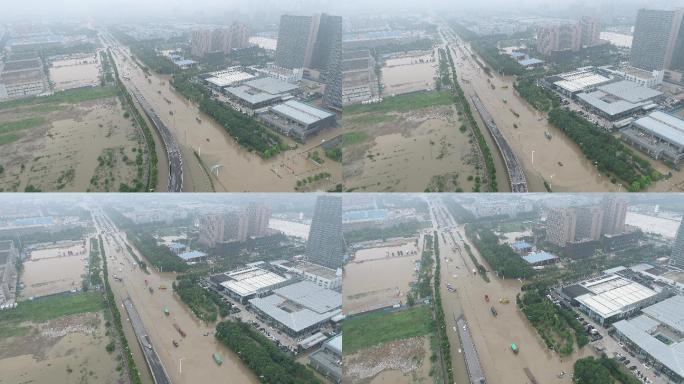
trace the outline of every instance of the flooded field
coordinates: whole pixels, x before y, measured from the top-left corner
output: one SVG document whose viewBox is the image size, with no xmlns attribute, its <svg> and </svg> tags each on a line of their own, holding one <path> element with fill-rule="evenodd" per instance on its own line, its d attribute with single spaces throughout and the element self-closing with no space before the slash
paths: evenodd
<svg viewBox="0 0 684 384">
<path fill-rule="evenodd" d="M 434 52 L 416 52 L 412 53 L 395 55 L 385 61 L 381 75 L 384 96 L 393 96 L 411 92 L 427 90 L 434 88 L 434 81 L 436 61 Z"/>
<path fill-rule="evenodd" d="M 184 169 L 184 191 L 224 191 L 237 192 L 260 191 L 293 191 L 297 185 L 297 181 L 324 172 L 331 173 L 331 180 L 317 183 L 306 190 L 328 190 L 342 181 L 342 169 L 341 164 L 326 158 L 321 147 L 322 142 L 333 138 L 341 133 L 336 128 L 326 130 L 311 138 L 304 144 L 298 144 L 288 138 L 283 139 L 288 145 L 297 145 L 297 149 L 285 152 L 266 160 L 240 146 L 225 130 L 210 117 L 200 112 L 197 106 L 175 91 L 168 82 L 171 77 L 153 74 L 148 76 L 130 60 L 129 52 L 123 48 L 114 50 L 115 61 L 122 75 L 131 79 L 124 82 L 129 89 L 137 89 L 153 107 L 174 135 L 182 150 Z M 307 157 L 314 151 L 318 151 L 320 156 L 326 161 L 319 165 Z M 210 182 L 207 174 L 214 166 L 216 170 L 212 174 Z"/>
<path fill-rule="evenodd" d="M 23 263 L 24 267 L 20 280 L 24 287 L 21 291 L 21 298 L 38 297 L 81 288 L 83 276 L 87 271 L 87 264 L 88 255 L 82 245 L 76 245 L 36 250 L 32 251 L 28 260 Z"/>
<path fill-rule="evenodd" d="M 391 384 L 430 383 L 434 382 L 430 376 L 431 362 L 427 359 L 430 349 L 429 335 L 386 343 L 362 350 L 350 356 L 345 356 L 345 371 L 343 383 L 348 384 L 377 384 L 384 383 Z"/>
<path fill-rule="evenodd" d="M 116 355 L 107 352 L 105 347 L 111 340 L 106 334 L 105 321 L 101 312 L 91 312 L 82 314 L 65 316 L 42 323 L 35 324 L 31 323 L 25 324 L 27 329 L 24 335 L 0 339 L 0 384 L 33 383 L 107 383 L 126 382 L 122 371 L 117 371 Z"/>
<path fill-rule="evenodd" d="M 63 90 L 67 89 L 91 86 L 96 86 L 100 84 L 100 71 L 101 65 L 98 52 L 90 54 L 76 55 L 68 58 L 54 60 L 50 62 L 49 77 L 54 86 L 54 90 Z"/>
<path fill-rule="evenodd" d="M 0 191 L 21 191 L 35 189 L 46 191 L 118 191 L 122 184 L 132 187 L 138 181 L 136 158 L 143 147 L 142 135 L 130 118 L 124 117 L 124 110 L 118 99 L 113 96 L 89 101 L 54 104 L 29 105 L 0 110 L 0 126 L 4 123 L 12 125 L 11 132 L 1 137 L 9 140 L 0 140 L 0 150 L 3 154 L 0 163 L 4 168 L 4 172 L 0 173 Z"/>
<path fill-rule="evenodd" d="M 352 140 L 344 147 L 344 179 L 348 189 L 379 192 L 444 191 L 472 191 L 477 181 L 483 176 L 482 157 L 469 131 L 461 129 L 461 119 L 446 91 L 422 94 L 406 95 L 377 105 L 345 112 L 343 124 Z M 429 105 L 415 104 L 430 99 Z M 388 107 L 386 103 L 396 104 L 396 108 Z"/>
<path fill-rule="evenodd" d="M 467 51 L 453 46 L 452 53 L 460 84 L 467 95 L 476 92 L 488 110 L 522 163 L 526 174 L 530 191 L 545 191 L 544 180 L 548 183 L 554 192 L 582 191 L 587 192 L 617 191 L 619 186 L 611 184 L 609 178 L 602 176 L 582 153 L 578 146 L 556 127 L 549 125 L 544 114 L 533 109 L 526 101 L 516 94 L 513 88 L 513 78 L 495 75 L 490 78 L 477 64 Z M 551 139 L 545 138 L 545 132 L 549 132 Z"/>
<path fill-rule="evenodd" d="M 653 216 L 643 214 L 634 212 L 627 212 L 625 223 L 630 226 L 636 227 L 647 233 L 651 233 L 660 235 L 668 239 L 674 239 L 680 224 L 681 218 L 678 219 Z"/>
<path fill-rule="evenodd" d="M 414 242 L 405 244 L 359 250 L 355 255 L 355 260 L 349 263 L 345 267 L 343 290 L 343 308 L 346 313 L 354 313 L 363 312 L 376 307 L 405 301 L 410 288 L 410 284 L 415 280 L 416 261 L 420 259 L 420 255 L 411 251 L 417 250 Z M 408 253 L 408 255 L 396 256 L 399 251 Z"/>
</svg>

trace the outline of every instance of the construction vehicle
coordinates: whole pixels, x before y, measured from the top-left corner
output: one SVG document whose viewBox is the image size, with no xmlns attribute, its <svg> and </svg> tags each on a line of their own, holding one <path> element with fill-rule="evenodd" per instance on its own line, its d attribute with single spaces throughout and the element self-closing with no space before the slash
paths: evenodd
<svg viewBox="0 0 684 384">
<path fill-rule="evenodd" d="M 174 339 L 173 341 L 172 339 L 172 345 L 173 343 L 174 347 L 178 347 L 179 345 L 178 341 Z"/>
<path fill-rule="evenodd" d="M 170 311 L 169 311 L 168 307 L 165 307 L 163 310 L 164 314 L 167 316 L 169 316 L 170 315 Z"/>
<path fill-rule="evenodd" d="M 486 293 L 484 296 L 486 302 L 489 302 L 490 300 L 488 295 Z"/>
<path fill-rule="evenodd" d="M 511 349 L 514 354 L 518 354 L 519 350 L 518 346 L 514 343 L 511 344 Z"/>
<path fill-rule="evenodd" d="M 509 304 L 509 302 L 510 302 L 508 298 L 500 298 L 499 303 L 502 304 Z"/>
<path fill-rule="evenodd" d="M 167 289 L 167 286 L 163 284 L 162 284 L 160 285 L 159 285 L 158 289 L 165 290 Z"/>
<path fill-rule="evenodd" d="M 496 317 L 498 314 L 497 310 L 492 306 L 490 309 L 493 316 Z"/>
<path fill-rule="evenodd" d="M 216 351 L 213 355 L 213 358 L 217 365 L 222 365 L 223 361 L 219 353 L 217 352 Z"/>
</svg>

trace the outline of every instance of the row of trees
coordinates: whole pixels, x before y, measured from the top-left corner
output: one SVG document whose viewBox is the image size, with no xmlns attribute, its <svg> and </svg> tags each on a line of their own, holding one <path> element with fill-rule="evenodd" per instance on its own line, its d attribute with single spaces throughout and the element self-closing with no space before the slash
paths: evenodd
<svg viewBox="0 0 684 384">
<path fill-rule="evenodd" d="M 498 187 L 496 175 L 496 170 L 491 150 L 474 117 L 468 101 L 463 90 L 458 83 L 457 78 L 457 74 L 451 53 L 447 50 L 446 55 L 452 75 L 452 87 L 454 91 L 454 97 L 456 102 L 460 107 L 461 113 L 464 115 L 467 122 L 472 129 L 485 161 L 485 165 L 489 182 L 489 188 L 492 193 L 498 191 Z M 474 192 L 479 192 L 479 188 L 475 188 Z"/>
<path fill-rule="evenodd" d="M 466 225 L 465 232 L 468 237 L 493 270 L 507 278 L 530 278 L 533 274 L 533 270 L 528 263 L 513 251 L 511 247 L 505 244 L 500 244 L 497 236 L 487 229 L 470 225 Z"/>
<path fill-rule="evenodd" d="M 173 284 L 173 290 L 189 307 L 192 311 L 199 319 L 211 322 L 216 321 L 219 314 L 222 318 L 228 316 L 231 306 L 223 302 L 218 294 L 204 289 L 199 285 L 199 275 L 191 273 L 185 275 L 179 276 Z"/>
<path fill-rule="evenodd" d="M 279 384 L 321 384 L 320 380 L 315 377 L 312 371 L 308 370 L 305 366 L 297 362 L 289 355 L 280 350 L 275 344 L 247 324 L 240 321 L 225 321 L 217 324 L 215 337 L 230 348 L 260 379 L 260 383 Z"/>
<path fill-rule="evenodd" d="M 548 112 L 555 108 L 559 108 L 560 104 L 558 97 L 552 93 L 552 92 L 541 87 L 536 84 L 536 79 L 532 76 L 527 76 L 518 79 L 514 84 L 514 87 L 518 94 L 539 111 Z"/>
<path fill-rule="evenodd" d="M 439 239 L 438 234 L 435 230 L 434 235 L 435 274 L 434 283 L 434 299 L 435 317 L 436 339 L 438 340 L 442 363 L 447 376 L 445 382 L 452 383 L 456 381 L 454 381 L 450 349 L 450 343 L 447 334 L 446 321 L 441 299 L 440 286 L 441 288 L 440 265 L 440 260 Z"/>
<path fill-rule="evenodd" d="M 609 133 L 599 128 L 594 124 L 581 117 L 577 113 L 560 108 L 556 108 L 549 113 L 549 122 L 559 128 L 578 144 L 583 153 L 590 159 L 601 172 L 611 174 L 629 184 L 629 190 L 635 192 L 645 189 L 652 183 L 660 179 L 662 175 L 654 169 L 648 161 L 637 156 L 623 143 Z"/>
<path fill-rule="evenodd" d="M 167 248 L 168 247 L 158 245 L 156 239 L 148 233 L 142 232 L 127 231 L 127 238 L 140 252 L 152 266 L 165 271 L 185 272 L 188 268 L 187 264 L 179 257 Z"/>
</svg>

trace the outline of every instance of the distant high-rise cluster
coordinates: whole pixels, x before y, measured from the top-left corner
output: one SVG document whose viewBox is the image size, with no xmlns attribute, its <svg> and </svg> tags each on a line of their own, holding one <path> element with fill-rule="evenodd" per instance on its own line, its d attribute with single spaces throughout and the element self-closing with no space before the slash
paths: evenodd
<svg viewBox="0 0 684 384">
<path fill-rule="evenodd" d="M 590 47 L 600 44 L 600 37 L 601 25 L 598 19 L 591 17 L 583 17 L 579 22 L 551 25 L 547 25 L 539 28 L 537 36 L 538 40 L 537 45 L 537 50 L 542 54 L 548 56 L 557 51 L 567 51 L 578 52 L 583 46 Z"/>
<path fill-rule="evenodd" d="M 320 196 L 317 199 L 309 234 L 306 252 L 306 256 L 309 261 L 332 269 L 340 268 L 343 264 L 345 247 L 343 235 L 342 220 L 342 198 L 335 196 Z"/>
<path fill-rule="evenodd" d="M 682 25 L 684 9 L 668 10 L 662 10 L 642 9 L 638 11 L 631 53 L 631 65 L 638 68 L 651 71 L 671 69 L 680 71 L 684 70 L 684 29 Z"/>
<path fill-rule="evenodd" d="M 191 51 L 194 56 L 201 57 L 211 53 L 229 53 L 233 49 L 244 48 L 248 46 L 249 32 L 249 28 L 244 24 L 235 22 L 230 27 L 224 28 L 195 30 L 192 34 L 191 43 Z"/>
<path fill-rule="evenodd" d="M 250 237 L 264 237 L 268 232 L 268 227 L 271 214 L 271 208 L 262 204 L 251 203 L 244 209 L 226 213 L 202 215 L 199 219 L 199 242 L 205 246 L 212 247 L 221 242 L 242 242 L 246 240 Z"/>
<path fill-rule="evenodd" d="M 681 223 L 678 229 L 672 249 L 670 263 L 675 266 L 680 268 L 684 268 L 684 223 Z"/>
<path fill-rule="evenodd" d="M 301 16 L 285 15 L 281 17 L 275 61 L 276 66 L 289 69 L 306 68 L 318 73 L 318 79 L 325 83 L 324 104 L 328 107 L 335 109 L 342 109 L 342 17 L 324 14 L 312 16 Z"/>
<path fill-rule="evenodd" d="M 627 207 L 627 202 L 624 198 L 617 196 L 606 196 L 599 205 L 565 208 L 553 208 L 547 213 L 546 230 L 547 241 L 559 246 L 563 247 L 570 242 L 582 240 L 600 240 L 602 235 L 612 235 L 624 233 Z"/>
</svg>

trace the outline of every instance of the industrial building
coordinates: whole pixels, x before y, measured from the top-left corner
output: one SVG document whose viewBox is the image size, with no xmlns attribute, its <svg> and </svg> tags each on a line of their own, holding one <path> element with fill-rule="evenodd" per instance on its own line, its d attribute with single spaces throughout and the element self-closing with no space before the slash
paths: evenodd
<svg viewBox="0 0 684 384">
<path fill-rule="evenodd" d="M 533 266 L 537 267 L 555 263 L 559 261 L 558 256 L 552 254 L 544 251 L 540 251 L 538 252 L 534 252 L 522 257 L 527 263 Z"/>
<path fill-rule="evenodd" d="M 603 275 L 563 288 L 564 292 L 591 318 L 602 325 L 606 325 L 633 315 L 643 308 L 656 302 L 661 298 L 661 294 L 636 282 L 616 274 L 603 274 Z"/>
<path fill-rule="evenodd" d="M 342 333 L 325 342 L 321 348 L 314 352 L 309 357 L 309 365 L 325 377 L 337 384 L 341 383 L 342 379 Z"/>
<path fill-rule="evenodd" d="M 612 79 L 597 73 L 593 67 L 583 67 L 571 72 L 550 76 L 544 79 L 544 83 L 550 88 L 568 97 L 573 97 L 577 94 L 593 89 L 600 85 L 606 84 L 612 81 Z"/>
<path fill-rule="evenodd" d="M 259 66 L 250 67 L 256 74 L 260 76 L 272 78 L 285 82 L 292 84 L 295 84 L 302 80 L 303 72 L 301 68 L 292 69 L 279 67 L 273 64 L 269 64 L 265 67 L 257 67 Z"/>
<path fill-rule="evenodd" d="M 287 99 L 291 98 L 294 93 L 299 90 L 299 86 L 269 77 L 261 78 L 247 81 L 238 86 L 224 88 L 224 93 L 232 100 L 244 107 L 253 111 L 279 103 Z"/>
<path fill-rule="evenodd" d="M 345 245 L 342 228 L 342 197 L 328 195 L 317 197 L 314 213 L 310 229 L 306 250 L 306 256 L 309 261 L 333 269 L 339 268 L 343 265 L 344 259 Z"/>
<path fill-rule="evenodd" d="M 37 53 L 25 53 L 27 54 L 16 55 L 10 54 L 4 65 L 0 65 L 0 100 L 21 98 L 31 96 L 38 95 L 48 90 L 48 81 L 43 68 L 43 63 Z"/>
<path fill-rule="evenodd" d="M 511 248 L 517 253 L 523 256 L 529 254 L 533 249 L 533 245 L 528 243 L 524 241 L 517 241 L 511 245 Z"/>
<path fill-rule="evenodd" d="M 342 84 L 342 101 L 344 105 L 349 105 L 361 103 L 377 98 L 379 94 L 375 69 L 375 61 L 369 50 L 343 51 L 342 64 L 343 77 Z"/>
<path fill-rule="evenodd" d="M 323 288 L 310 281 L 303 281 L 284 286 L 273 290 L 271 295 L 249 299 L 250 306 L 255 309 L 258 316 L 262 317 L 269 323 L 292 337 L 299 337 L 317 331 L 334 317 L 341 314 L 342 298 L 341 294 L 335 291 Z"/>
<path fill-rule="evenodd" d="M 266 268 L 263 262 L 250 264 L 243 268 L 211 276 L 210 281 L 216 285 L 218 290 L 223 292 L 235 300 L 244 303 L 253 298 L 263 296 L 268 294 L 273 290 L 291 283 L 291 280 L 272 271 Z"/>
<path fill-rule="evenodd" d="M 250 73 L 246 72 L 240 67 L 230 67 L 226 69 L 199 76 L 206 85 L 221 93 L 224 87 L 236 86 L 246 81 L 254 79 L 256 76 Z"/>
<path fill-rule="evenodd" d="M 278 260 L 271 263 L 277 270 L 285 275 L 292 274 L 299 276 L 305 280 L 310 281 L 323 288 L 334 290 L 340 290 L 342 286 L 342 273 L 341 269 L 333 269 L 305 261 L 294 261 Z"/>
<path fill-rule="evenodd" d="M 625 128 L 620 131 L 622 139 L 631 145 L 647 154 L 654 159 L 664 159 L 679 165 L 684 158 L 684 120 L 660 111 L 656 111 L 633 122 L 630 126 Z"/>
<path fill-rule="evenodd" d="M 605 74 L 606 76 L 618 78 L 636 83 L 637 85 L 654 89 L 663 83 L 664 77 L 664 70 L 657 70 L 649 71 L 630 66 L 622 66 L 618 67 L 614 66 L 604 66 L 598 68 L 599 73 Z"/>
<path fill-rule="evenodd" d="M 206 260 L 206 259 L 208 255 L 206 253 L 199 251 L 196 250 L 192 251 L 187 251 L 179 254 L 177 255 L 187 263 L 193 263 L 200 262 Z"/>
<path fill-rule="evenodd" d="M 684 383 L 684 296 L 675 296 L 643 309 L 642 314 L 629 320 L 622 320 L 614 324 L 616 337 L 626 344 L 631 350 L 635 351 L 639 358 L 651 364 L 656 369 L 663 373 L 674 383 Z"/>
<path fill-rule="evenodd" d="M 592 112 L 610 121 L 615 121 L 629 117 L 639 112 L 651 110 L 658 106 L 657 102 L 663 97 L 663 93 L 653 89 L 641 86 L 633 82 L 625 80 L 623 80 L 598 86 L 593 90 L 576 94 L 577 100 L 585 107 Z"/>
<path fill-rule="evenodd" d="M 259 113 L 259 117 L 264 124 L 285 135 L 292 136 L 303 140 L 323 129 L 336 126 L 336 115 L 333 113 L 296 100 L 288 100 L 286 102 L 269 107 L 268 110 Z"/>
<path fill-rule="evenodd" d="M 16 293 L 15 289 L 18 276 L 15 264 L 19 257 L 19 253 L 12 240 L 6 240 L 4 241 L 0 241 L 0 309 L 3 309 L 14 306 L 16 302 Z"/>
</svg>

